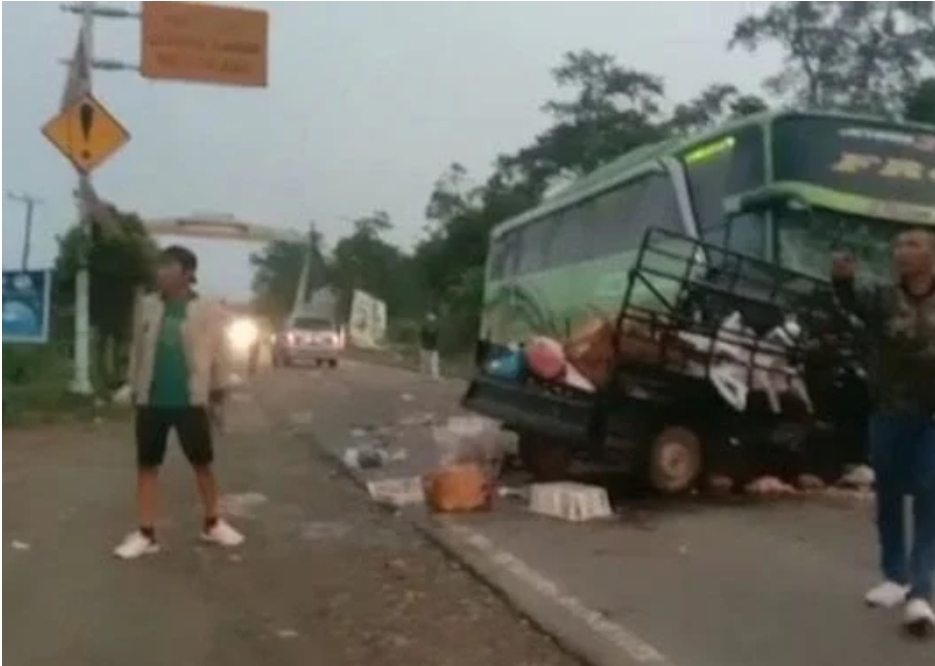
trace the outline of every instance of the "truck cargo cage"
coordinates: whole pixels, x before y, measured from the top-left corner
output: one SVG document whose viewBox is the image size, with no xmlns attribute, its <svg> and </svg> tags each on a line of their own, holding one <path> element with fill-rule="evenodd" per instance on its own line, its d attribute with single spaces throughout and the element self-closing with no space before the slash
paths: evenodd
<svg viewBox="0 0 935 666">
<path fill-rule="evenodd" d="M 766 390 L 774 411 L 781 409 L 776 394 L 792 392 L 808 403 L 808 392 L 802 370 L 807 356 L 824 351 L 857 358 L 859 325 L 839 307 L 830 282 L 667 230 L 652 228 L 645 233 L 630 275 L 615 325 L 618 354 L 612 385 L 639 385 L 675 373 L 714 383 L 720 393 L 738 412 L 744 410 L 749 390 Z"/>
</svg>

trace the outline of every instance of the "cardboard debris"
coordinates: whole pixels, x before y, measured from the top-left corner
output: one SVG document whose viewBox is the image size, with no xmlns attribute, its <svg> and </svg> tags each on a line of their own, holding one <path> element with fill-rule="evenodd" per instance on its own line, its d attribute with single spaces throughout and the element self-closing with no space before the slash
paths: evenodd
<svg viewBox="0 0 935 666">
<path fill-rule="evenodd" d="M 367 490 L 372 499 L 378 503 L 385 504 L 399 508 L 412 505 L 425 503 L 425 496 L 422 478 L 417 476 L 414 477 L 376 480 L 367 482 Z"/>
<path fill-rule="evenodd" d="M 530 488 L 529 508 L 531 512 L 574 522 L 578 522 L 610 517 L 613 513 L 606 489 L 602 487 L 571 482 L 533 484 Z"/>
</svg>

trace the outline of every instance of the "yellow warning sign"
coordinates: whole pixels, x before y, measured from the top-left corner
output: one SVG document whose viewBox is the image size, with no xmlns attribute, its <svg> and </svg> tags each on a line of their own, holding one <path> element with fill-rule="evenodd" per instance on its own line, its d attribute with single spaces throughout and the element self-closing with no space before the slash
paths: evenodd
<svg viewBox="0 0 935 666">
<path fill-rule="evenodd" d="M 91 95 L 85 95 L 64 111 L 51 119 L 41 129 L 44 136 L 82 173 L 92 172 L 131 139 L 129 133 L 109 111 Z"/>
</svg>

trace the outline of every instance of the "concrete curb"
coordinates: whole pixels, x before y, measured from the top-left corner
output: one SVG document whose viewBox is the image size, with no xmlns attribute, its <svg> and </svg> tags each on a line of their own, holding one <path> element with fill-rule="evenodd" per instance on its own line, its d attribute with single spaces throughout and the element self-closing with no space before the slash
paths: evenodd
<svg viewBox="0 0 935 666">
<path fill-rule="evenodd" d="M 666 658 L 634 635 L 607 620 L 602 614 L 585 609 L 579 601 L 558 591 L 553 583 L 544 579 L 526 566 L 527 576 L 522 576 L 525 565 L 510 554 L 499 550 L 486 538 L 445 518 L 404 511 L 400 514 L 423 536 L 469 572 L 539 630 L 553 639 L 562 649 L 590 666 L 640 666 L 644 664 L 659 666 L 673 666 Z M 331 450 L 312 434 L 313 444 L 321 458 L 366 493 L 367 480 L 363 472 L 346 467 L 337 453 Z M 389 512 L 397 512 L 393 507 L 376 504 Z M 575 608 L 578 612 L 572 612 L 569 607 Z"/>
</svg>

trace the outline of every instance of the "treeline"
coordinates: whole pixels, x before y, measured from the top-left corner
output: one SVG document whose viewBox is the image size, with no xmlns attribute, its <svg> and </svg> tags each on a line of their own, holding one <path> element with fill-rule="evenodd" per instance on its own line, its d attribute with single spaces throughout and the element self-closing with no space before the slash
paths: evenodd
<svg viewBox="0 0 935 666">
<path fill-rule="evenodd" d="M 784 106 L 863 113 L 935 123 L 935 2 L 777 2 L 741 20 L 728 37 L 726 48 L 741 52 L 777 45 L 783 52 L 782 68 L 764 81 L 762 95 L 738 89 L 729 82 L 712 82 L 694 99 L 675 104 L 667 98 L 663 77 L 631 68 L 611 55 L 584 50 L 566 53 L 551 74 L 563 98 L 547 101 L 542 108 L 552 121 L 551 126 L 518 151 L 498 156 L 488 178 L 477 183 L 457 161 L 439 178 L 429 196 L 425 214 L 430 224 L 424 238 L 409 252 L 388 243 L 383 235 L 393 224 L 382 211 L 357 220 L 351 234 L 338 240 L 324 262 L 321 275 L 344 293 L 358 287 L 386 300 L 397 337 L 411 337 L 412 322 L 432 308 L 442 315 L 442 342 L 449 352 L 466 348 L 477 332 L 488 233 L 494 225 L 537 204 L 547 191 L 642 145 L 678 135 L 691 134 L 730 119 Z M 301 250 L 274 243 L 252 258 L 256 270 L 254 289 L 258 305 L 271 316 L 278 317 L 290 309 L 301 262 Z"/>
<path fill-rule="evenodd" d="M 935 124 L 935 2 L 781 2 L 762 5 L 762 10 L 741 20 L 727 37 L 726 48 L 740 52 L 778 45 L 783 55 L 782 68 L 764 81 L 762 93 L 740 90 L 728 82 L 711 82 L 696 99 L 675 103 L 666 97 L 665 81 L 657 74 L 635 70 L 611 56 L 586 50 L 566 53 L 552 72 L 560 96 L 542 105 L 552 124 L 521 149 L 498 156 L 488 177 L 477 181 L 456 162 L 436 181 L 426 203 L 427 232 L 411 251 L 400 249 L 385 239 L 394 222 L 380 210 L 355 220 L 351 233 L 330 243 L 311 279 L 314 284 L 330 283 L 346 294 L 358 287 L 388 302 L 393 336 L 411 339 L 414 323 L 430 308 L 442 315 L 442 344 L 448 352 L 467 348 L 477 332 L 488 232 L 496 224 L 538 203 L 547 191 L 641 145 L 676 135 L 690 134 L 735 117 L 786 105 L 874 114 Z M 153 280 L 155 245 L 135 215 L 110 209 L 101 212 L 119 224 L 99 225 L 91 246 L 92 266 L 91 316 L 102 366 L 119 365 L 120 350 L 127 344 L 134 288 Z M 276 321 L 291 309 L 305 249 L 275 242 L 253 256 L 255 302 L 261 311 Z M 61 239 L 54 302 L 56 335 L 67 345 L 72 331 L 74 275 L 79 238 L 73 230 Z"/>
</svg>

